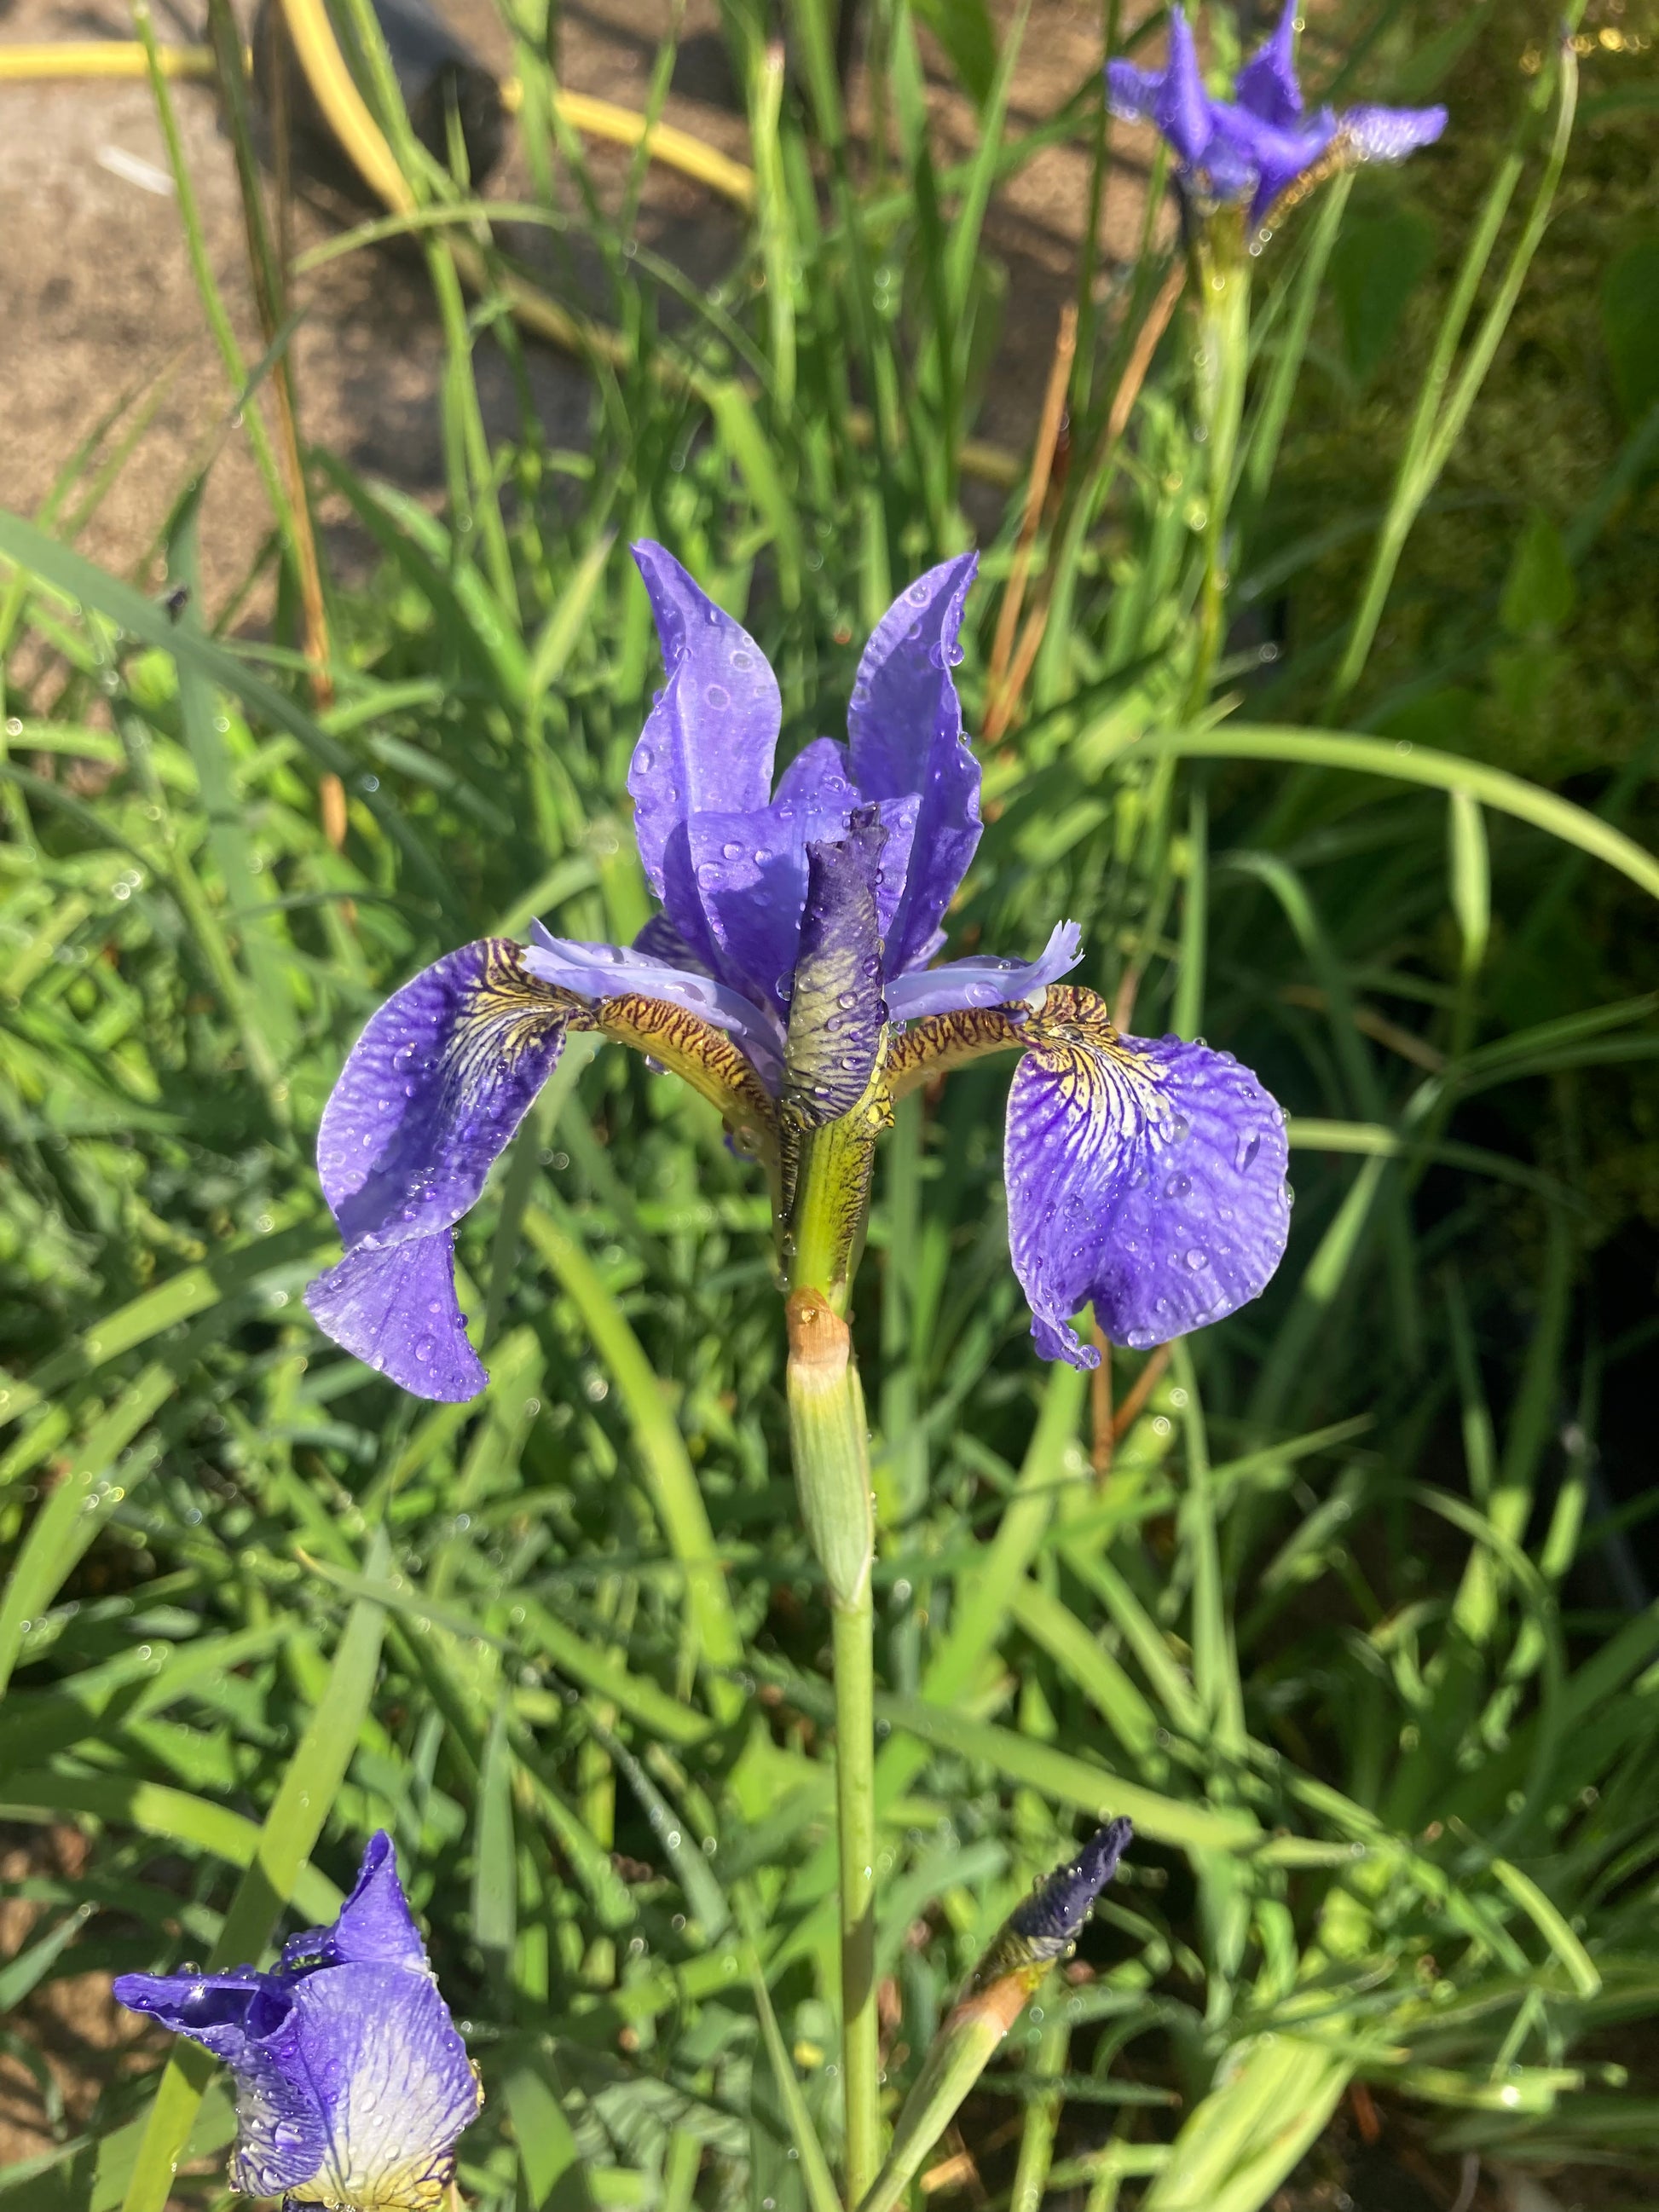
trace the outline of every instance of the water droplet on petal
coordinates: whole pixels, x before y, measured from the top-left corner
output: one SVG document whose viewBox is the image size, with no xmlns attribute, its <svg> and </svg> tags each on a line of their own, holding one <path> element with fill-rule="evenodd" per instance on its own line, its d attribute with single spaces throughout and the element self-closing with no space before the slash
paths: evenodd
<svg viewBox="0 0 1659 2212">
<path fill-rule="evenodd" d="M 1183 1199 L 1191 1194 L 1192 1186 L 1190 1179 L 1184 1175 L 1176 1174 L 1170 1178 L 1164 1187 L 1165 1197 L 1174 1200 Z"/>
<path fill-rule="evenodd" d="M 649 745 L 642 743 L 637 748 L 635 758 L 635 766 L 642 773 L 649 773 L 654 764 L 655 756 L 653 748 Z M 659 692 L 656 696 L 659 701 L 661 696 Z"/>
<path fill-rule="evenodd" d="M 1208 1255 L 1201 1249 L 1194 1248 L 1188 1250 L 1185 1256 L 1187 1267 L 1196 1272 L 1208 1265 Z"/>
<path fill-rule="evenodd" d="M 1251 1131 L 1241 1134 L 1237 1144 L 1234 1158 L 1235 1170 L 1242 1175 L 1250 1168 L 1259 1151 L 1261 1141 L 1260 1132 Z"/>
</svg>

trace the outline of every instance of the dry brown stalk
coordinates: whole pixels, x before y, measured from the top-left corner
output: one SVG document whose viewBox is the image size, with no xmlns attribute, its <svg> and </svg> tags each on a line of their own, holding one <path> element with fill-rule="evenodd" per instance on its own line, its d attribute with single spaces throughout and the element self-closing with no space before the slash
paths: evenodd
<svg viewBox="0 0 1659 2212">
<path fill-rule="evenodd" d="M 1024 514 L 1012 569 L 1003 594 L 988 676 L 983 736 L 993 743 L 1007 722 L 1006 682 L 1032 556 L 1065 419 L 1065 406 L 1076 349 L 1078 312 L 1075 303 L 1068 302 L 1061 309 L 1054 349 L 1036 441 Z"/>
<path fill-rule="evenodd" d="M 1186 264 L 1178 259 L 1169 273 L 1136 337 L 1117 387 L 1103 434 L 1087 474 L 1095 476 L 1103 468 L 1123 434 L 1158 343 L 1167 327 L 1186 280 Z M 1005 684 L 994 702 L 1000 715 L 994 732 L 988 710 L 985 734 L 988 738 L 1008 728 L 1014 720 L 1044 635 L 1049 606 L 1049 592 L 1046 584 L 1022 631 Z"/>
</svg>

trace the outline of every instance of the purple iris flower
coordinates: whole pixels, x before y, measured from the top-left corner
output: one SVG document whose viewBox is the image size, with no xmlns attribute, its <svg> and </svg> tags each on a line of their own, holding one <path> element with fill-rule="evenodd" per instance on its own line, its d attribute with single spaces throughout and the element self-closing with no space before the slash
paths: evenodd
<svg viewBox="0 0 1659 2212">
<path fill-rule="evenodd" d="M 437 1986 L 398 1877 L 392 1838 L 380 1832 L 368 1844 L 356 1882 L 333 1926 L 291 1937 L 274 1969 L 118 1977 L 112 1986 L 117 2001 L 199 2044 L 229 2067 L 235 2086 L 239 2134 L 229 2171 L 233 2187 L 255 2197 L 282 2197 L 289 2212 L 319 2205 L 336 2212 L 437 2212 L 454 2168 L 453 2147 L 483 2101 L 477 2075 Z"/>
<path fill-rule="evenodd" d="M 1223 1316 L 1260 1292 L 1282 1255 L 1288 1224 L 1283 1115 L 1250 1073 L 1204 1044 L 1121 1037 L 1095 994 L 1059 982 L 1080 958 L 1078 927 L 1060 921 L 1034 960 L 972 957 L 935 966 L 945 914 L 978 846 L 980 769 L 966 741 L 952 671 L 975 555 L 942 562 L 903 591 L 867 643 L 851 694 L 847 744 L 817 738 L 772 781 L 781 702 L 762 651 L 660 546 L 634 548 L 654 611 L 667 672 L 634 754 L 629 777 L 641 859 L 662 908 L 630 949 L 557 939 L 537 927 L 530 945 L 487 939 L 451 953 L 404 987 L 369 1020 L 323 1114 L 317 1158 L 346 1253 L 307 1293 L 311 1311 L 330 1337 L 420 1396 L 462 1401 L 484 1387 L 453 1288 L 453 1231 L 575 1028 L 638 1047 L 719 1106 L 735 1149 L 765 1165 L 785 1252 L 798 1168 L 811 1131 L 850 1117 L 872 1144 L 896 1098 L 952 1066 L 1000 1050 L 1020 1052 L 1008 1113 L 1006 1166 L 1012 1255 L 1042 1356 L 1096 1364 L 1070 1322 L 1087 1301 L 1115 1340 L 1146 1347 Z"/>
<path fill-rule="evenodd" d="M 1162 72 L 1147 71 L 1121 59 L 1107 64 L 1111 108 L 1121 118 L 1151 121 L 1173 149 L 1182 184 L 1208 201 L 1224 205 L 1249 200 L 1251 223 L 1263 224 L 1293 185 L 1325 162 L 1343 166 L 1366 161 L 1396 161 L 1440 137 L 1447 120 L 1444 106 L 1413 109 L 1368 106 L 1306 114 L 1295 66 L 1294 46 L 1298 0 L 1288 0 L 1276 30 L 1238 73 L 1231 101 L 1215 100 L 1205 89 L 1191 29 L 1179 4 L 1170 9 L 1169 60 Z"/>
</svg>

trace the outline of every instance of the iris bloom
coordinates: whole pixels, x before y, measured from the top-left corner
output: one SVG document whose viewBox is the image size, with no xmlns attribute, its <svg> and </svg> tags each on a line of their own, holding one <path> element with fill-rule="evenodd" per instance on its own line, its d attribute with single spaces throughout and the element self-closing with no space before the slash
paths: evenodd
<svg viewBox="0 0 1659 2212">
<path fill-rule="evenodd" d="M 870 638 L 852 689 L 847 744 L 817 738 L 771 782 L 781 702 L 762 651 L 662 548 L 636 546 L 668 672 L 634 754 L 629 777 L 640 857 L 662 908 L 630 949 L 557 939 L 537 927 L 530 945 L 491 938 L 451 953 L 400 989 L 368 1022 L 324 1112 L 317 1157 L 346 1254 L 307 1294 L 312 1313 L 331 1338 L 418 1395 L 455 1401 L 476 1394 L 487 1379 L 465 1334 L 453 1283 L 453 1233 L 574 1029 L 598 1030 L 678 1073 L 720 1109 L 735 1149 L 764 1164 L 791 1286 L 842 1290 L 863 1220 L 873 1143 L 896 1097 L 952 1066 L 1004 1049 L 1020 1053 L 1008 1106 L 1006 1165 L 1012 1252 L 1042 1356 L 1097 1364 L 1070 1325 L 1085 1301 L 1115 1341 L 1146 1347 L 1222 1316 L 1261 1291 L 1281 1256 L 1288 1225 L 1284 1116 L 1248 1070 L 1200 1042 L 1120 1036 L 1095 994 L 1060 981 L 1079 960 L 1079 930 L 1061 921 L 1033 960 L 971 957 L 935 965 L 945 915 L 980 840 L 979 768 L 966 742 L 951 668 L 975 556 L 948 560 L 906 588 Z M 836 1284 L 801 1272 L 823 1245 L 796 1216 L 804 1162 L 832 1147 Z"/>
<path fill-rule="evenodd" d="M 398 1880 L 391 1838 L 380 1832 L 368 1843 L 356 1883 L 333 1926 L 290 1938 L 275 1969 L 118 1977 L 116 1999 L 199 2044 L 229 2067 L 235 2086 L 239 2134 L 229 2171 L 233 2187 L 255 2197 L 282 2196 L 291 2212 L 317 2205 L 335 2212 L 432 2212 L 443 2202 L 454 2163 L 453 2146 L 482 2102 L 477 2077 L 433 1975 Z"/>
<path fill-rule="evenodd" d="M 1324 107 L 1310 116 L 1305 111 L 1293 58 L 1297 0 L 1288 0 L 1276 31 L 1237 74 L 1232 101 L 1213 99 L 1205 88 L 1191 30 L 1179 4 L 1170 10 L 1169 60 L 1162 72 L 1147 71 L 1121 59 L 1108 64 L 1108 85 L 1113 112 L 1126 119 L 1151 121 L 1171 147 L 1182 185 L 1202 200 L 1217 205 L 1249 202 L 1251 223 L 1262 225 L 1294 185 L 1314 172 L 1371 160 L 1394 161 L 1440 137 L 1447 118 L 1443 106 L 1413 109 L 1362 105 L 1338 112 Z"/>
</svg>

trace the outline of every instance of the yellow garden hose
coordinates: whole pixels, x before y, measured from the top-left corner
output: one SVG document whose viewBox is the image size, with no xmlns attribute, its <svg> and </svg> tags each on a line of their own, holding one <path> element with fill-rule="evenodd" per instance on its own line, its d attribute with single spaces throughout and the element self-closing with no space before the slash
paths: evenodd
<svg viewBox="0 0 1659 2212">
<path fill-rule="evenodd" d="M 414 193 L 346 66 L 322 0 L 279 0 L 305 77 L 333 134 L 378 200 L 396 217 L 416 214 Z M 574 129 L 629 148 L 643 145 L 649 158 L 693 179 L 747 212 L 756 205 L 755 172 L 686 132 L 599 98 L 558 89 L 552 94 L 555 112 Z M 0 46 L 0 84 L 61 78 L 143 79 L 149 74 L 145 49 L 137 42 L 82 41 Z M 621 365 L 625 343 L 617 333 L 573 314 L 530 283 L 510 276 L 497 280 L 518 321 L 565 351 Z M 1022 466 L 1015 455 L 985 441 L 969 439 L 960 447 L 960 465 L 966 476 L 1006 489 L 1018 481 Z M 160 47 L 162 73 L 176 79 L 207 79 L 216 73 L 211 51 L 202 47 Z M 451 239 L 447 246 L 465 281 L 475 289 L 484 289 L 483 256 L 468 239 Z M 717 399 L 696 369 L 678 370 L 661 362 L 658 370 L 714 405 Z M 523 106 L 523 83 L 513 77 L 500 84 L 503 106 L 514 113 Z M 872 433 L 867 410 L 853 410 L 847 426 L 856 441 L 867 443 Z"/>
<path fill-rule="evenodd" d="M 633 148 L 643 143 L 651 159 L 684 173 L 746 211 L 755 204 L 753 170 L 708 145 L 691 133 L 662 123 L 650 125 L 640 114 L 599 98 L 562 89 L 553 94 L 555 111 L 573 128 L 592 137 Z M 143 47 L 135 41 L 76 41 L 0 46 L 0 83 L 69 79 L 143 80 L 148 75 Z M 162 46 L 158 52 L 163 74 L 171 78 L 203 81 L 213 77 L 215 64 L 210 48 Z M 504 108 L 516 113 L 523 103 L 521 81 L 509 77 L 499 87 Z M 367 179 L 394 212 L 405 210 L 389 194 L 390 173 Z M 313 60 L 327 69 L 313 39 L 310 53 L 300 49 L 307 77 L 318 90 Z M 285 9 L 298 48 L 301 32 L 293 11 Z M 348 145 L 355 161 L 360 157 L 360 147 Z M 326 101 L 322 102 L 332 125 L 336 120 Z"/>
</svg>

